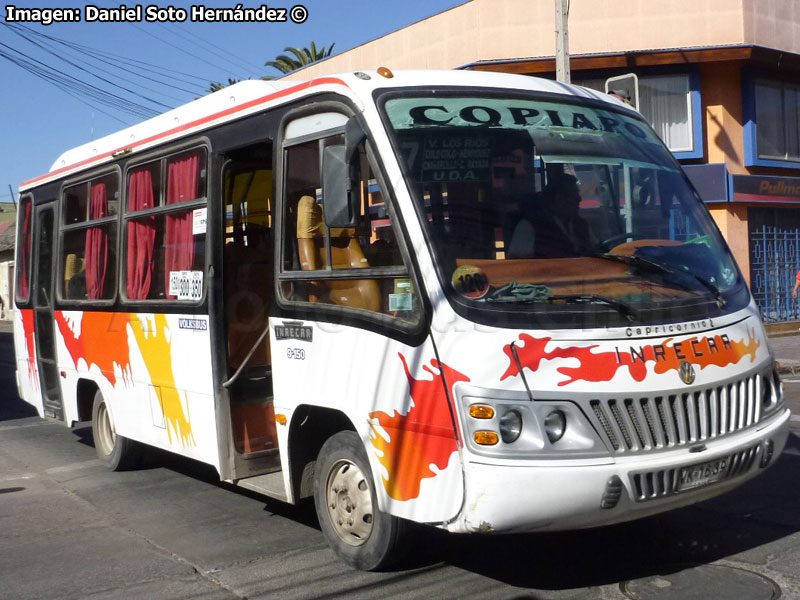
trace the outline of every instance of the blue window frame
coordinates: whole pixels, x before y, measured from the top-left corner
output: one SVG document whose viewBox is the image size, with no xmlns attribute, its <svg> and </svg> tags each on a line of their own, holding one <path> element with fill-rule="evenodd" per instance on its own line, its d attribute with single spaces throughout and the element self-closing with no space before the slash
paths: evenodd
<svg viewBox="0 0 800 600">
<path fill-rule="evenodd" d="M 797 82 L 747 70 L 743 75 L 743 102 L 745 166 L 758 166 L 796 168 L 800 162 L 800 86 Z"/>
</svg>

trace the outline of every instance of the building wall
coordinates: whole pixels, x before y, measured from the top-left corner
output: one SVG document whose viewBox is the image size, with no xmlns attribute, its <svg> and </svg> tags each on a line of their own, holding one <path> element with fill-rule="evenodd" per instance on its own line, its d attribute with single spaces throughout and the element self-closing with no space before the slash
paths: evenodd
<svg viewBox="0 0 800 600">
<path fill-rule="evenodd" d="M 740 174 L 747 173 L 744 163 L 744 147 L 742 111 L 741 73 L 742 63 L 738 62 L 706 63 L 700 65 L 701 94 L 704 119 L 704 148 L 708 163 L 726 163 L 729 172 Z M 750 277 L 750 253 L 746 206 L 730 203 L 709 205 L 711 214 L 729 245 L 742 272 L 749 283 Z"/>
<path fill-rule="evenodd" d="M 569 17 L 570 51 L 573 55 L 616 53 L 655 49 L 693 48 L 730 45 L 755 44 L 800 53 L 800 2 L 793 0 L 571 0 Z M 300 70 L 286 77 L 291 80 L 302 80 L 342 71 L 365 70 L 385 66 L 391 69 L 450 69 L 480 61 L 528 58 L 553 57 L 555 49 L 555 13 L 553 0 L 473 0 Z"/>
<path fill-rule="evenodd" d="M 800 54 L 800 3 L 795 0 L 736 0 L 736 4 L 742 4 L 743 9 L 744 39 L 745 43 L 753 44 L 792 52 Z"/>
<path fill-rule="evenodd" d="M 704 148 L 708 163 L 726 163 L 729 172 L 739 174 L 748 172 L 744 166 L 744 147 L 742 105 L 741 74 L 742 62 L 702 63 L 700 67 L 701 95 L 704 114 Z"/>
</svg>

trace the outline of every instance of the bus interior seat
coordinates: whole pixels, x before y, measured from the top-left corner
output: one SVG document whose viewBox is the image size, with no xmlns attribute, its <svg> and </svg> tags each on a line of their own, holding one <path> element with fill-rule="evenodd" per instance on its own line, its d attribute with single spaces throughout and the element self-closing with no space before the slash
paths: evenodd
<svg viewBox="0 0 800 600">
<path fill-rule="evenodd" d="M 324 233 L 321 208 L 311 196 L 303 195 L 298 202 L 297 219 L 297 242 L 301 270 L 327 269 L 328 265 L 327 254 L 324 243 Z M 317 281 L 313 285 L 314 291 L 319 290 L 317 294 L 309 292 L 309 300 L 313 302 L 322 301 L 322 297 L 327 296 L 332 304 L 376 311 L 381 311 L 381 296 L 377 281 L 370 279 L 344 279 L 340 280 Z M 370 266 L 361 246 L 354 228 L 330 229 L 331 260 L 333 269 L 365 268 Z"/>
<path fill-rule="evenodd" d="M 64 293 L 65 297 L 71 299 L 82 298 L 86 298 L 86 285 L 85 262 L 84 258 L 80 257 L 75 253 L 66 254 L 64 269 Z"/>
</svg>

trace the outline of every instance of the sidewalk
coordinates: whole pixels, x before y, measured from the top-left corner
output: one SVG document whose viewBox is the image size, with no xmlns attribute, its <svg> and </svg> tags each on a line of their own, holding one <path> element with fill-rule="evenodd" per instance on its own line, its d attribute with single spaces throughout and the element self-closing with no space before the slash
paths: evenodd
<svg viewBox="0 0 800 600">
<path fill-rule="evenodd" d="M 791 335 L 782 334 L 768 336 L 769 343 L 775 354 L 776 360 L 779 365 L 779 372 L 782 374 L 800 374 L 800 331 L 795 330 L 795 334 Z"/>
</svg>

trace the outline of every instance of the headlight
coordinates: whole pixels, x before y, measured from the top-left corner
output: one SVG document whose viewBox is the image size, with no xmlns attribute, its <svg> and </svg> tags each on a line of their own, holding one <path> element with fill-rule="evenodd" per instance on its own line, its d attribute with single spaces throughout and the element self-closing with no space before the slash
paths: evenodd
<svg viewBox="0 0 800 600">
<path fill-rule="evenodd" d="M 550 442 L 554 443 L 563 437 L 566 427 L 566 418 L 564 414 L 561 410 L 554 410 L 547 415 L 544 421 L 545 432 Z"/>
<path fill-rule="evenodd" d="M 499 419 L 499 427 L 502 441 L 507 444 L 512 443 L 519 438 L 522 430 L 522 418 L 520 414 L 517 410 L 509 410 Z"/>
</svg>

